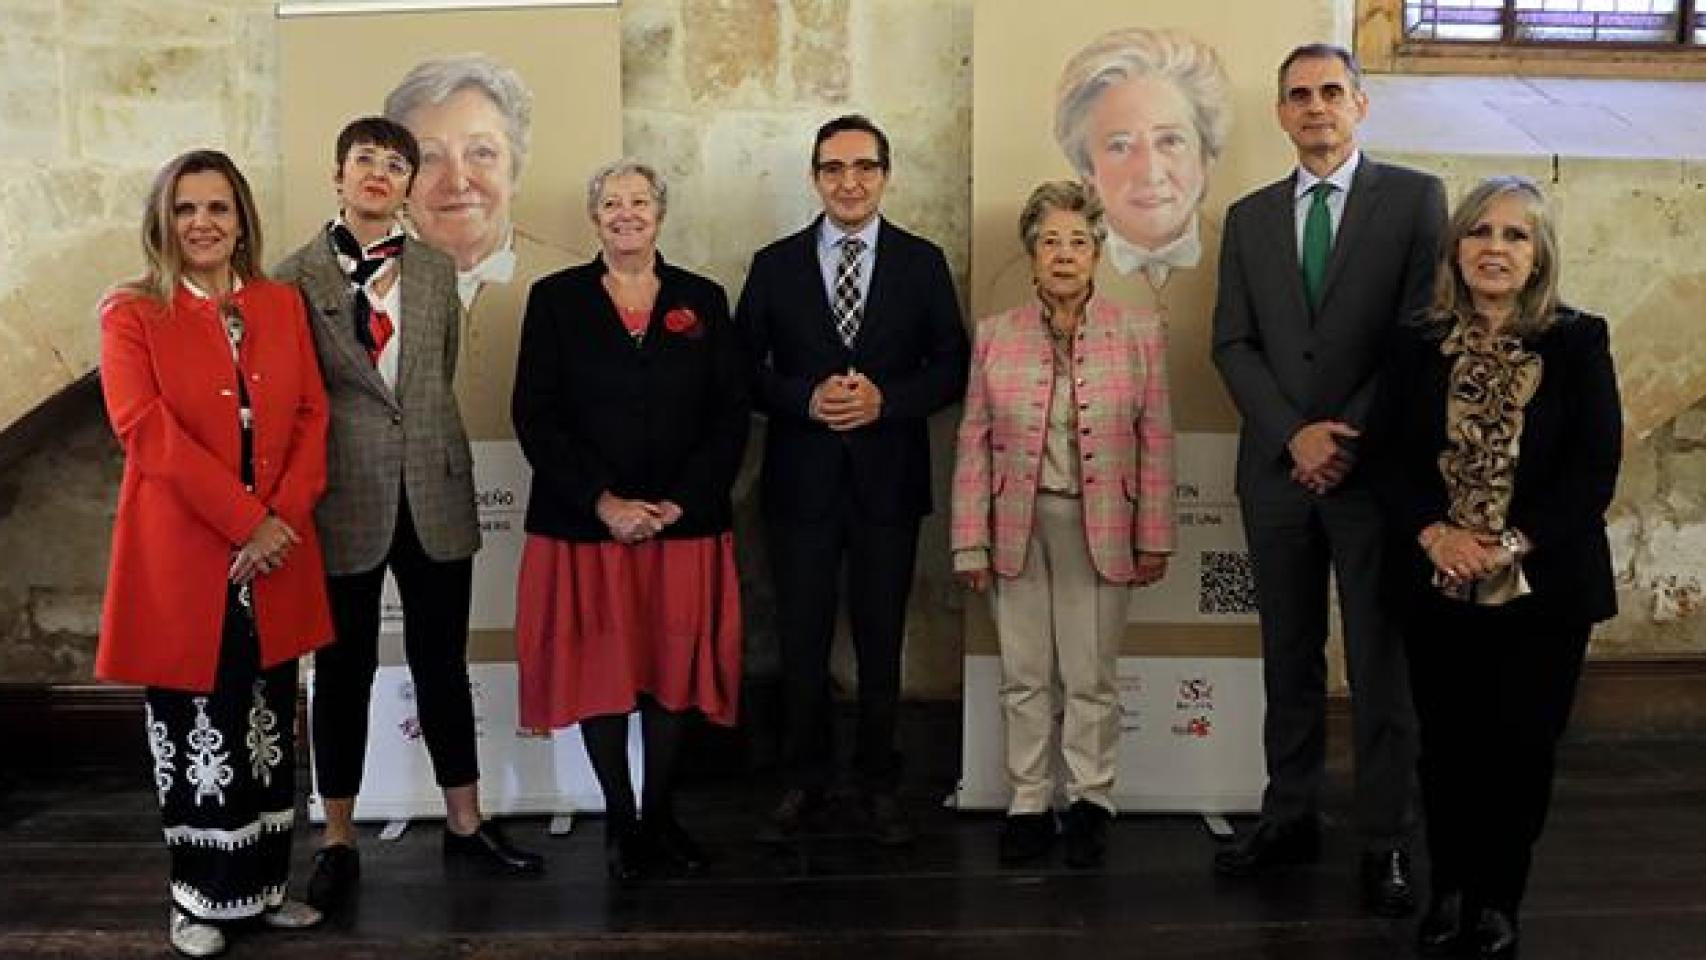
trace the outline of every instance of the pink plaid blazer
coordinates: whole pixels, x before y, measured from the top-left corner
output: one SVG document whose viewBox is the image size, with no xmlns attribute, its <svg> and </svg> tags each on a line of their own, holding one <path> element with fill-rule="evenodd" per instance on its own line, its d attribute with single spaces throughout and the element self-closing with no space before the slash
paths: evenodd
<svg viewBox="0 0 1706 960">
<path fill-rule="evenodd" d="M 1132 582 L 1135 552 L 1171 553 L 1175 540 L 1173 438 L 1166 371 L 1164 327 L 1153 314 L 1091 297 L 1073 351 L 1086 538 L 1095 568 L 1110 583 Z M 951 546 L 956 551 L 987 550 L 995 573 L 1012 578 L 1022 572 L 1033 520 L 1053 378 L 1053 350 L 1041 316 L 1041 303 L 1035 301 L 978 322 L 963 417 L 958 432 L 952 495 Z"/>
</svg>

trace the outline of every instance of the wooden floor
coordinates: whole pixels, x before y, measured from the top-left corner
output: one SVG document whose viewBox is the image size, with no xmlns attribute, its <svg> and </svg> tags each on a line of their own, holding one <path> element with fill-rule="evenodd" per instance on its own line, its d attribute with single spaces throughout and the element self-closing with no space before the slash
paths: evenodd
<svg viewBox="0 0 1706 960">
<path fill-rule="evenodd" d="M 1028 870 L 1000 869 L 994 856 L 995 817 L 952 814 L 940 806 L 955 774 L 953 715 L 924 712 L 911 718 L 917 749 L 907 797 L 922 835 L 911 852 L 879 852 L 851 836 L 820 837 L 785 855 L 764 850 L 748 841 L 757 811 L 773 795 L 742 774 L 702 775 L 682 796 L 683 817 L 718 860 L 706 877 L 659 880 L 636 890 L 613 890 L 601 872 L 602 824 L 589 818 L 566 837 L 548 837 L 543 819 L 514 820 L 511 835 L 550 856 L 548 873 L 534 880 L 447 873 L 438 853 L 438 824 L 420 821 L 397 842 L 363 839 L 363 896 L 350 917 L 303 935 L 255 932 L 235 941 L 234 958 L 517 960 L 536 957 L 809 958 L 1226 958 L 1284 960 L 1410 957 L 1413 923 L 1373 920 L 1360 912 L 1353 894 L 1355 843 L 1343 826 L 1332 826 L 1321 864 L 1255 882 L 1219 881 L 1208 868 L 1215 842 L 1196 818 L 1127 816 L 1114 824 L 1109 865 L 1097 874 L 1075 873 L 1055 863 Z M 1525 958 L 1706 959 L 1706 744 L 1690 742 L 1572 744 L 1565 752 L 1553 822 L 1539 852 L 1525 922 Z M 13 776 L 0 791 L 0 957 L 165 957 L 164 855 L 152 793 L 140 768 Z M 297 883 L 305 877 L 309 836 L 299 830 Z"/>
</svg>

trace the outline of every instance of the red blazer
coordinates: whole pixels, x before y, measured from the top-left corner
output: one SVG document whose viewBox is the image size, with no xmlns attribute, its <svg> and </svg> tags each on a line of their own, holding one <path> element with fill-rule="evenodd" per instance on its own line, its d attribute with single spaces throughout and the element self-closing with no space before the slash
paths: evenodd
<svg viewBox="0 0 1706 960">
<path fill-rule="evenodd" d="M 219 656 L 231 557 L 271 509 L 303 537 L 281 569 L 255 579 L 255 607 L 263 667 L 275 666 L 329 642 L 332 629 L 312 508 L 325 487 L 326 400 L 301 300 L 292 287 L 256 279 L 234 295 L 246 323 L 240 363 L 254 409 L 256 493 L 241 485 L 236 368 L 215 304 L 180 288 L 169 307 L 132 294 L 114 294 L 101 307 L 101 378 L 108 413 L 125 455 L 95 673 L 100 679 L 198 692 L 212 690 Z"/>
</svg>

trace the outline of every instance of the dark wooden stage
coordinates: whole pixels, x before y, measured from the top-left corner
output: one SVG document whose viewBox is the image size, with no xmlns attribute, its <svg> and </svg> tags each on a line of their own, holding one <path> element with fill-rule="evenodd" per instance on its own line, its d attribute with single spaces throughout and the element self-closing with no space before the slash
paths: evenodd
<svg viewBox="0 0 1706 960">
<path fill-rule="evenodd" d="M 1012 871 L 996 866 L 993 815 L 957 815 L 939 806 L 956 773 L 957 712 L 919 707 L 908 714 L 908 740 L 916 744 L 908 797 L 921 837 L 910 852 L 884 852 L 849 836 L 815 838 L 788 854 L 765 851 L 749 841 L 757 813 L 774 795 L 740 771 L 699 772 L 682 797 L 682 814 L 717 860 L 705 877 L 657 880 L 635 890 L 613 890 L 601 871 L 602 823 L 585 818 L 568 837 L 547 837 L 543 818 L 515 820 L 510 834 L 551 858 L 545 877 L 522 880 L 447 872 L 438 852 L 438 823 L 419 822 L 397 842 L 363 841 L 363 896 L 350 916 L 310 934 L 252 933 L 234 941 L 232 958 L 521 960 L 534 957 L 803 958 L 1156 958 L 1314 960 L 1410 957 L 1413 924 L 1366 918 L 1354 900 L 1355 847 L 1346 830 L 1333 825 L 1321 864 L 1256 882 L 1219 881 L 1208 866 L 1215 843 L 1196 818 L 1130 816 L 1116 821 L 1107 869 L 1090 875 L 1053 864 Z M 1540 849 L 1526 915 L 1524 956 L 1530 960 L 1706 958 L 1706 745 L 1689 741 L 1572 743 L 1565 752 L 1552 826 Z M 152 794 L 140 759 L 134 769 L 96 768 L 0 776 L 0 957 L 165 957 L 165 858 Z M 306 878 L 309 831 L 300 831 L 297 886 Z"/>
</svg>

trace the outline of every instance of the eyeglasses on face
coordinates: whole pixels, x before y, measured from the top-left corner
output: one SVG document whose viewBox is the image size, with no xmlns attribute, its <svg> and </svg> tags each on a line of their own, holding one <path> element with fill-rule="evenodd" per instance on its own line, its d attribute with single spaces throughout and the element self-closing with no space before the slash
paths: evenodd
<svg viewBox="0 0 1706 960">
<path fill-rule="evenodd" d="M 816 174 L 824 179 L 835 180 L 840 179 L 850 172 L 859 180 L 864 181 L 872 180 L 885 170 L 885 166 L 880 160 L 865 158 L 848 161 L 837 160 L 821 161 L 815 164 Z"/>
<path fill-rule="evenodd" d="M 405 178 L 410 174 L 412 167 L 404 157 L 395 152 L 376 149 L 358 149 L 351 152 L 350 159 L 354 166 L 362 170 L 380 169 L 392 177 Z"/>
</svg>

